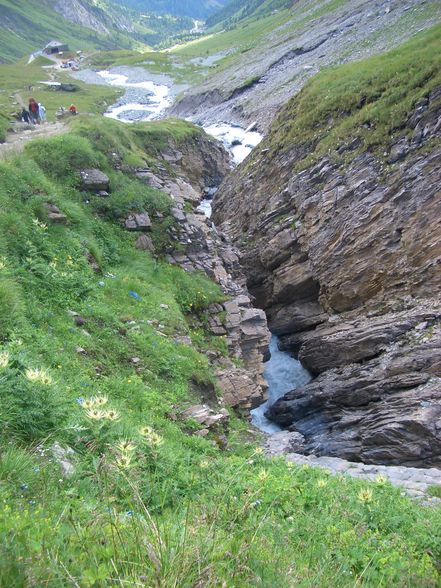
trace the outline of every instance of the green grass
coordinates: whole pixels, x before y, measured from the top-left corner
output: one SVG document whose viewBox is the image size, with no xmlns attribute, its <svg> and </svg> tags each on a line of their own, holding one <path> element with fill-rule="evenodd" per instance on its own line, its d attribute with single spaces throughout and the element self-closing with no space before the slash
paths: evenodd
<svg viewBox="0 0 441 588">
<path fill-rule="evenodd" d="M 182 409 L 210 394 L 215 405 L 214 374 L 203 351 L 223 347 L 205 331 L 198 318 L 208 304 L 224 299 L 217 286 L 203 276 L 191 275 L 133 247 L 136 236 L 121 229 L 118 214 L 140 205 L 163 211 L 163 220 L 152 215 L 156 229 L 163 234 L 169 205 L 164 195 L 140 185 L 133 177 L 112 168 L 113 152 L 122 159 L 159 164 L 158 154 L 165 143 L 190 146 L 201 131 L 179 120 L 127 126 L 103 118 L 80 117 L 72 123 L 69 134 L 28 144 L 22 155 L 0 164 L 0 415 L 0 585 L 102 588 L 109 586 L 217 587 L 368 586 L 438 586 L 441 580 L 441 509 L 419 506 L 382 480 L 371 484 L 264 458 L 250 437 L 249 424 L 232 415 L 227 446 L 215 432 L 204 438 L 192 434 L 200 427 L 179 417 Z M 105 211 L 97 199 L 81 193 L 76 174 L 82 165 L 97 165 L 111 177 L 113 199 Z M 65 479 L 52 453 L 53 442 L 70 447 L 74 473 Z M 45 201 L 56 204 L 68 217 L 68 225 L 52 225 L 46 219 Z M 194 346 L 175 344 L 176 335 L 190 335 Z M 90 399 L 103 403 L 96 414 L 87 410 Z M 91 253 L 101 268 L 98 275 L 88 262 Z"/>
<path fill-rule="evenodd" d="M 13 65 L 6 64 L 0 65 L 0 111 L 3 115 L 3 120 L 11 120 L 14 114 L 21 111 L 20 103 L 27 106 L 30 95 L 45 105 L 49 122 L 55 120 L 55 113 L 60 106 L 69 107 L 71 103 L 75 103 L 80 113 L 99 113 L 105 111 L 108 105 L 114 103 L 122 91 L 103 85 L 89 85 L 73 79 L 65 72 L 57 72 L 54 77 L 55 81 L 75 84 L 79 90 L 72 92 L 56 91 L 41 83 L 51 79 L 48 70 L 42 68 L 41 60 L 37 59 L 29 65 L 23 60 Z M 2 124 L 2 118 L 0 118 L 0 129 Z"/>
<path fill-rule="evenodd" d="M 0 7 L 2 18 L 0 48 L 0 60 L 11 62 L 18 60 L 24 56 L 43 48 L 51 39 L 59 39 L 68 44 L 72 50 L 89 50 L 97 48 L 110 49 L 121 47 L 129 48 L 134 46 L 135 41 L 125 34 L 112 30 L 112 34 L 105 36 L 93 30 L 75 24 L 64 19 L 61 15 L 54 11 L 49 2 L 44 1 L 31 5 L 24 0 L 1 0 Z"/>
<path fill-rule="evenodd" d="M 316 76 L 284 107 L 274 125 L 269 142 L 272 154 L 285 151 L 295 147 L 299 152 L 297 167 L 302 169 L 326 154 L 338 159 L 337 149 L 356 138 L 360 140 L 359 147 L 350 154 L 368 150 L 379 152 L 388 148 L 394 139 L 394 134 L 401 131 L 416 102 L 441 84 L 441 25 L 416 36 L 411 40 L 393 51 L 365 60 L 327 69 Z"/>
</svg>

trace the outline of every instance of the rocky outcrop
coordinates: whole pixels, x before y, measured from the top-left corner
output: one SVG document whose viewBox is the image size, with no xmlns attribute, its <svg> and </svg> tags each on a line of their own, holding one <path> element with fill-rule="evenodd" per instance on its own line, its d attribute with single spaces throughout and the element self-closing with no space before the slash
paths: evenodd
<svg viewBox="0 0 441 588">
<path fill-rule="evenodd" d="M 441 309 L 438 305 L 438 311 L 426 314 L 427 321 L 420 323 L 400 337 L 396 336 L 390 344 L 381 344 L 376 358 L 334 369 L 327 369 L 311 383 L 287 394 L 269 409 L 268 416 L 283 426 L 302 434 L 305 438 L 303 448 L 306 453 L 335 456 L 354 461 L 361 460 L 366 463 L 401 464 L 415 466 L 441 466 Z M 349 353 L 343 350 L 343 365 Z M 331 365 L 336 363 L 336 355 L 332 355 Z"/>
<path fill-rule="evenodd" d="M 174 202 L 170 212 L 175 222 L 169 230 L 170 243 L 166 250 L 168 261 L 189 272 L 202 272 L 220 285 L 228 300 L 222 304 L 212 304 L 204 313 L 204 322 L 213 336 L 225 338 L 229 353 L 229 359 L 215 351 L 210 351 L 208 355 L 216 369 L 218 389 L 225 405 L 248 411 L 265 400 L 267 387 L 263 377 L 264 366 L 263 361 L 267 354 L 270 336 L 264 311 L 253 307 L 246 285 L 246 280 L 241 268 L 237 251 L 229 242 L 226 236 L 216 230 L 213 224 L 197 207 L 207 192 L 211 193 L 230 170 L 230 157 L 220 143 L 213 140 L 200 131 L 194 137 L 178 146 L 172 143 L 159 154 L 165 163 L 152 169 L 139 169 L 131 170 L 137 178 L 149 185 L 168 194 Z M 152 251 L 152 243 L 146 240 L 147 235 L 142 235 L 136 242 L 136 248 Z M 135 222 L 133 230 L 140 230 Z"/>
<path fill-rule="evenodd" d="M 303 0 L 292 3 L 287 22 L 271 31 L 238 58 L 232 59 L 230 67 L 220 67 L 199 85 L 189 88 L 171 109 L 172 114 L 185 118 L 191 117 L 195 121 L 207 123 L 226 121 L 247 127 L 251 121 L 258 121 L 259 130 L 267 130 L 278 109 L 292 96 L 297 93 L 310 78 L 323 68 L 353 60 L 358 60 L 398 45 L 416 33 L 438 22 L 441 10 L 433 4 L 428 11 L 425 0 L 354 0 L 331 4 L 326 0 L 313 3 Z"/>
<path fill-rule="evenodd" d="M 360 139 L 337 145 L 337 156 L 326 155 L 300 167 L 299 161 L 308 155 L 308 146 L 298 142 L 291 147 L 279 148 L 271 135 L 241 169 L 220 190 L 214 202 L 214 219 L 241 250 L 241 261 L 247 276 L 248 286 L 257 303 L 267 312 L 270 328 L 281 337 L 281 347 L 294 353 L 317 378 L 311 383 L 286 395 L 271 407 L 267 415 L 281 425 L 305 436 L 304 452 L 374 463 L 427 466 L 441 464 L 441 353 L 440 338 L 441 302 L 439 295 L 441 287 L 441 201 L 439 189 L 441 177 L 441 88 L 434 88 L 415 104 L 400 128 L 396 128 L 381 152 L 360 150 Z"/>
</svg>

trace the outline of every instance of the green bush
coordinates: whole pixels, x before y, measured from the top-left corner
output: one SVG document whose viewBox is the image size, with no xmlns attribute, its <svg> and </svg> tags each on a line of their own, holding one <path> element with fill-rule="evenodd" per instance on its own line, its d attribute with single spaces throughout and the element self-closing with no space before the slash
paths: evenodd
<svg viewBox="0 0 441 588">
<path fill-rule="evenodd" d="M 60 181 L 65 184 L 74 185 L 79 185 L 80 182 L 79 171 L 84 168 L 105 167 L 105 160 L 102 155 L 92 148 L 91 143 L 85 138 L 72 134 L 62 134 L 62 135 L 45 139 L 36 140 L 26 145 L 25 151 L 41 168 L 49 177 Z"/>
<path fill-rule="evenodd" d="M 23 372 L 9 370 L 0 374 L 0 393 L 1 417 L 3 433 L 7 433 L 12 438 L 16 438 L 30 442 L 43 439 L 61 427 L 66 416 L 65 401 L 61 392 L 53 382 L 49 385 L 38 382 L 29 382 Z"/>
<path fill-rule="evenodd" d="M 118 221 L 125 217 L 131 212 L 141 212 L 146 211 L 151 215 L 157 212 L 164 214 L 168 214 L 172 204 L 171 198 L 165 193 L 147 186 L 139 181 L 129 179 L 120 174 L 115 174 L 112 178 L 112 191 L 109 197 L 101 199 L 94 199 L 92 203 L 93 209 L 110 220 Z"/>
</svg>

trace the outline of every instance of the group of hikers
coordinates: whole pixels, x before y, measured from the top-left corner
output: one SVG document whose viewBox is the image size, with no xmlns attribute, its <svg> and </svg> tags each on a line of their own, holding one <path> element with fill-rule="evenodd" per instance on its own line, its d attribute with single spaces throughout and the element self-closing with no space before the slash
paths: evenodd
<svg viewBox="0 0 441 588">
<path fill-rule="evenodd" d="M 30 98 L 28 108 L 27 110 L 24 106 L 20 115 L 22 121 L 27 123 L 38 124 L 44 123 L 46 120 L 46 110 L 43 104 L 37 103 L 34 98 Z"/>
<path fill-rule="evenodd" d="M 46 109 L 43 104 L 39 103 L 38 104 L 34 98 L 29 98 L 29 104 L 27 110 L 24 106 L 20 114 L 21 121 L 30 124 L 40 124 L 46 122 L 47 118 L 46 113 Z M 73 103 L 68 109 L 71 115 L 77 115 L 77 108 Z M 64 107 L 61 107 L 62 111 L 65 112 Z"/>
</svg>

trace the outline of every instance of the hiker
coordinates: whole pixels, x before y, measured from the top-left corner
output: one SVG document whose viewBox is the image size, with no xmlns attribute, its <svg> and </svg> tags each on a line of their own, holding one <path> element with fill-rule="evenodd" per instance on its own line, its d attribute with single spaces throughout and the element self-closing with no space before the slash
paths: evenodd
<svg viewBox="0 0 441 588">
<path fill-rule="evenodd" d="M 74 104 L 70 104 L 72 105 L 69 108 L 69 110 L 72 115 L 76 115 L 77 113 L 77 109 L 75 105 Z"/>
<path fill-rule="evenodd" d="M 29 112 L 25 109 L 27 108 L 23 107 L 20 117 L 21 121 L 26 123 L 28 124 L 30 123 L 30 119 Z"/>
<path fill-rule="evenodd" d="M 30 119 L 33 124 L 39 124 L 40 121 L 39 116 L 39 108 L 37 103 L 34 98 L 30 98 L 29 101 L 29 113 Z"/>
<path fill-rule="evenodd" d="M 38 103 L 38 107 L 39 117 L 42 123 L 46 122 L 46 110 L 44 106 L 40 103 Z"/>
</svg>

